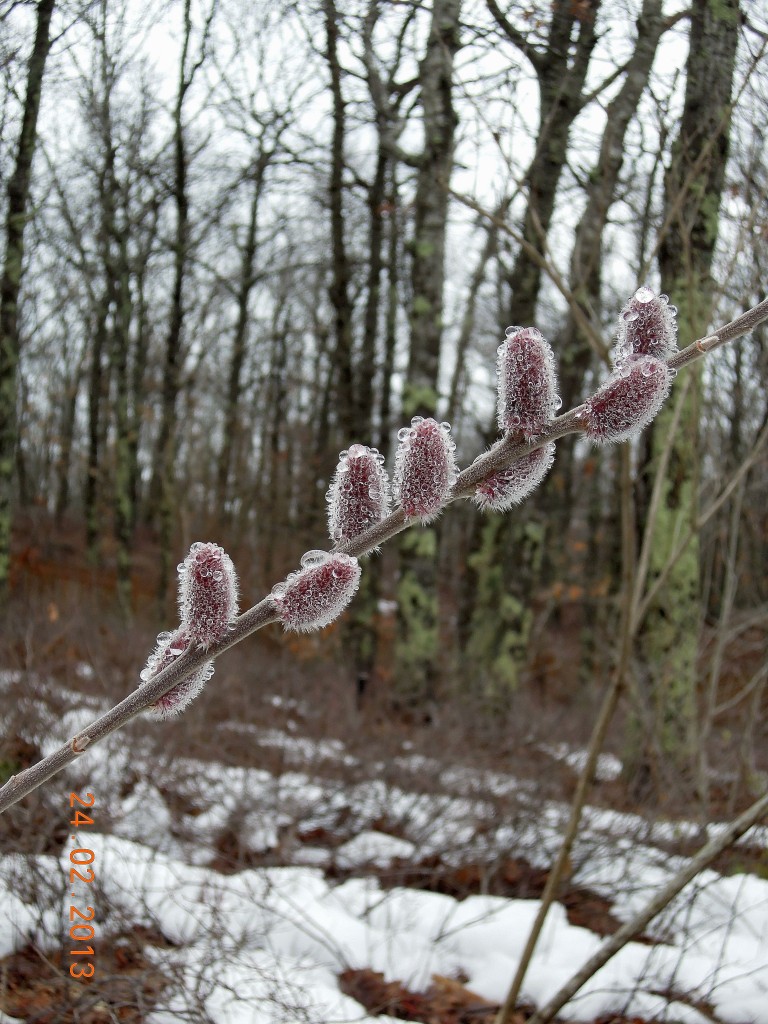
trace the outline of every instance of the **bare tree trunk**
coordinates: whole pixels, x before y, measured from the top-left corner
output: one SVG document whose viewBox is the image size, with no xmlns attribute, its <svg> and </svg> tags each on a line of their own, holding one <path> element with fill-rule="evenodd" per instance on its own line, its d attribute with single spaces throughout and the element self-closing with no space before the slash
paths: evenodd
<svg viewBox="0 0 768 1024">
<path fill-rule="evenodd" d="M 410 335 L 409 365 L 402 398 L 402 410 L 406 419 L 416 415 L 435 416 L 438 402 L 438 379 L 443 327 L 444 260 L 451 172 L 453 165 L 457 116 L 453 106 L 453 62 L 460 45 L 460 0 L 435 0 L 426 49 L 419 70 L 425 146 L 414 162 L 417 170 L 413 236 L 409 243 L 410 253 L 411 300 L 408 312 Z M 437 697 L 439 629 L 439 605 L 435 587 L 440 533 L 434 526 L 403 538 L 398 593 L 399 634 L 397 648 L 398 687 L 405 702 L 425 708 Z"/>
<path fill-rule="evenodd" d="M 386 265 L 387 275 L 387 286 L 384 335 L 384 351 L 382 369 L 382 379 L 379 409 L 379 431 L 377 447 L 388 458 L 390 446 L 390 435 L 392 428 L 392 379 L 394 371 L 397 336 L 397 319 L 399 304 L 399 265 L 401 238 L 399 221 L 397 169 L 394 164 L 390 170 L 390 181 L 387 196 L 387 202 L 390 210 Z"/>
<path fill-rule="evenodd" d="M 577 226 L 570 261 L 569 287 L 580 312 L 594 328 L 589 334 L 581 327 L 577 309 L 569 309 L 567 321 L 556 347 L 560 354 L 559 373 L 560 392 L 566 409 L 582 400 L 588 370 L 597 357 L 601 365 L 607 362 L 608 346 L 600 343 L 603 239 L 609 211 L 615 199 L 624 160 L 626 133 L 647 85 L 661 36 L 675 19 L 664 18 L 661 0 L 644 0 L 637 22 L 634 50 L 627 64 L 622 87 L 606 108 L 606 119 L 597 160 L 588 177 L 585 208 Z M 569 568 L 566 547 L 574 504 L 576 454 L 574 446 L 561 446 L 548 487 L 540 492 L 539 501 L 546 514 L 547 531 L 551 540 L 546 546 L 545 579 L 564 579 Z M 605 569 L 605 562 L 587 560 L 587 584 Z"/>
<path fill-rule="evenodd" d="M 171 550 L 175 491 L 174 466 L 177 441 L 177 404 L 181 383 L 183 327 L 185 314 L 184 288 L 189 256 L 189 235 L 188 158 L 183 117 L 185 100 L 196 73 L 204 62 L 207 37 L 215 8 L 214 0 L 207 19 L 199 55 L 191 67 L 187 67 L 192 34 L 191 0 L 185 0 L 183 14 L 183 35 L 173 120 L 174 126 L 173 143 L 174 155 L 173 199 L 176 209 L 176 230 L 173 245 L 174 268 L 168 333 L 166 338 L 160 422 L 150 494 L 150 515 L 159 517 L 160 539 L 160 568 L 157 597 L 163 602 L 171 572 Z"/>
<path fill-rule="evenodd" d="M 37 125 L 45 66 L 50 47 L 50 25 L 56 0 L 39 0 L 37 7 L 36 35 L 28 64 L 26 93 L 21 127 L 13 172 L 8 182 L 8 203 L 5 230 L 5 256 L 0 287 L 0 605 L 5 602 L 9 575 L 12 514 L 11 505 L 17 434 L 16 411 L 17 369 L 20 352 L 18 305 L 24 258 L 24 230 L 27 222 L 32 165 L 37 138 Z"/>
<path fill-rule="evenodd" d="M 437 387 L 443 325 L 444 260 L 449 196 L 448 190 L 454 158 L 454 140 L 457 116 L 453 106 L 453 60 L 460 46 L 459 23 L 461 0 L 434 0 L 429 37 L 419 71 L 423 116 L 424 148 L 416 159 L 417 171 L 413 237 L 410 242 L 412 299 L 409 310 L 410 346 L 408 373 L 403 394 L 403 413 L 407 418 L 415 414 L 434 415 L 438 401 Z"/>
<path fill-rule="evenodd" d="M 217 470 L 216 493 L 217 508 L 223 515 L 228 491 L 232 465 L 237 463 L 237 453 L 242 440 L 242 433 L 239 427 L 239 416 L 243 366 L 247 347 L 249 299 L 253 288 L 257 245 L 259 207 L 265 172 L 271 158 L 271 152 L 262 150 L 255 159 L 252 171 L 252 193 L 246 237 L 242 252 L 240 278 L 237 300 L 237 315 L 225 402 L 224 429 Z"/>
<path fill-rule="evenodd" d="M 108 389 L 108 376 L 105 372 L 104 359 L 107 343 L 107 325 L 109 298 L 106 293 L 99 299 L 95 314 L 94 331 L 88 385 L 88 449 L 86 475 L 84 487 L 84 512 L 86 531 L 86 544 L 90 560 L 94 563 L 98 561 L 98 544 L 101 528 L 99 509 L 102 444 L 104 433 L 102 412 Z"/>
<path fill-rule="evenodd" d="M 331 165 L 329 185 L 331 242 L 331 282 L 329 293 L 334 312 L 334 372 L 332 381 L 335 407 L 337 411 L 336 435 L 345 442 L 356 435 L 362 424 L 354 423 L 355 398 L 353 372 L 352 333 L 352 301 L 350 295 L 351 268 L 345 245 L 344 190 L 343 178 L 345 163 L 344 152 L 346 125 L 345 103 L 341 86 L 341 68 L 337 51 L 339 34 L 334 0 L 323 0 L 326 34 L 326 59 L 329 67 L 333 115 L 333 127 L 331 143 Z"/>
<path fill-rule="evenodd" d="M 376 351 L 381 305 L 381 281 L 384 265 L 383 249 L 384 235 L 384 216 L 386 207 L 386 188 L 389 160 L 385 147 L 380 139 L 375 175 L 368 192 L 369 224 L 369 260 L 367 280 L 367 293 L 364 317 L 362 342 L 356 375 L 354 422 L 357 428 L 366 437 L 372 436 L 372 428 L 374 416 L 374 384 L 376 377 Z"/>
<path fill-rule="evenodd" d="M 83 370 L 82 359 L 66 383 L 64 390 L 65 400 L 61 411 L 59 433 L 60 454 L 56 464 L 57 487 L 54 512 L 56 523 L 61 526 L 70 501 L 70 475 L 72 450 L 75 434 L 76 411 Z"/>
<path fill-rule="evenodd" d="M 504 33 L 524 54 L 532 64 L 539 84 L 540 104 L 539 128 L 534 156 L 527 170 L 528 203 L 523 224 L 523 241 L 541 251 L 551 222 L 559 180 L 566 161 L 570 127 L 587 100 L 582 93 L 591 56 L 597 40 L 596 22 L 601 0 L 589 0 L 577 5 L 567 0 L 554 0 L 546 49 L 538 50 L 525 40 L 504 16 L 495 0 L 487 0 L 488 8 Z M 541 282 L 541 268 L 527 256 L 523 243 L 507 278 L 510 297 L 507 317 L 510 324 L 525 326 L 535 322 L 536 304 Z M 578 35 L 571 60 L 571 36 L 576 26 Z"/>
</svg>

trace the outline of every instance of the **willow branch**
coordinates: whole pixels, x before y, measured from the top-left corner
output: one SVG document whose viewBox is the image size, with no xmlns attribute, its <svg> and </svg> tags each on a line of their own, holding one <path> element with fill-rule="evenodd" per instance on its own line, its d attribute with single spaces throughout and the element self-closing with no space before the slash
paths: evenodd
<svg viewBox="0 0 768 1024">
<path fill-rule="evenodd" d="M 205 649 L 190 649 L 146 683 L 142 684 L 115 707 L 73 737 L 56 752 L 10 778 L 0 790 L 0 814 L 80 757 L 91 746 L 125 725 L 166 693 L 204 665 L 268 624 L 279 621 L 277 610 L 269 595 L 260 602 L 238 617 L 226 637 Z M 580 405 L 551 421 L 534 442 L 520 442 L 513 433 L 508 433 L 460 473 L 444 504 L 472 497 L 478 485 L 488 477 L 512 464 L 533 450 L 567 435 L 583 432 L 587 425 L 587 409 Z M 668 360 L 670 368 L 678 369 L 743 336 L 768 319 L 768 297 L 711 335 L 698 340 Z M 358 557 L 369 554 L 381 545 L 420 520 L 406 515 L 401 508 L 397 510 L 353 540 L 337 545 L 333 550 Z"/>
</svg>

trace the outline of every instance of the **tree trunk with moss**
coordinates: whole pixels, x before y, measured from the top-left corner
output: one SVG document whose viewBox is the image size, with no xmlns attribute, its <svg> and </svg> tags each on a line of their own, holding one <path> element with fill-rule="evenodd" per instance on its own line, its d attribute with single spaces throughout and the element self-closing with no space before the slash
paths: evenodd
<svg viewBox="0 0 768 1024">
<path fill-rule="evenodd" d="M 410 335 L 409 363 L 401 408 L 406 422 L 415 415 L 435 416 L 438 400 L 438 378 L 443 326 L 444 260 L 449 198 L 448 191 L 453 163 L 457 117 L 453 105 L 453 61 L 459 46 L 460 0 L 435 0 L 426 50 L 420 65 L 421 104 L 423 112 L 424 148 L 413 161 L 418 169 L 414 216 L 414 232 L 410 243 L 412 300 L 408 312 Z M 435 582 L 439 538 L 435 526 L 409 535 L 402 543 L 401 577 L 398 588 L 399 626 L 397 657 L 398 691 L 410 703 L 421 703 L 436 697 L 436 667 L 438 659 L 438 606 Z"/>
<path fill-rule="evenodd" d="M 528 644 L 534 616 L 529 592 L 518 576 L 517 569 L 521 560 L 535 572 L 542 562 L 544 525 L 527 516 L 517 519 L 516 543 L 514 547 L 499 542 L 505 535 L 505 516 L 493 515 L 482 520 L 479 548 L 468 558 L 468 566 L 475 576 L 474 597 L 465 650 L 466 676 L 481 704 L 492 710 L 506 708 L 518 687 L 528 659 Z"/>
<path fill-rule="evenodd" d="M 698 426 L 698 380 L 685 394 L 680 424 L 671 441 L 670 462 L 658 515 L 648 528 L 654 530 L 649 585 L 666 569 L 677 532 L 694 526 L 693 541 L 670 568 L 645 618 L 639 639 L 640 673 L 639 703 L 640 719 L 631 726 L 628 771 L 638 794 L 660 799 L 671 784 L 692 786 L 696 737 L 696 664 L 700 619 L 699 544 L 695 532 L 700 452 Z M 728 153 L 733 72 L 740 25 L 738 0 L 694 0 L 692 11 L 684 109 L 664 183 L 664 232 L 659 249 L 660 281 L 677 307 L 681 346 L 704 333 L 712 315 L 712 296 L 717 292 L 710 273 L 718 232 L 718 219 Z M 650 445 L 650 475 L 669 441 L 674 404 L 656 419 Z"/>
<path fill-rule="evenodd" d="M 527 202 L 520 229 L 523 240 L 510 267 L 503 271 L 508 299 L 504 311 L 506 324 L 526 326 L 536 323 L 536 310 L 542 282 L 542 269 L 530 256 L 529 248 L 544 252 L 553 217 L 558 186 L 567 163 L 570 128 L 590 98 L 583 92 L 596 39 L 600 0 L 593 0 L 578 6 L 558 0 L 552 4 L 545 46 L 535 46 L 506 16 L 496 0 L 487 0 L 487 6 L 504 36 L 529 61 L 535 72 L 539 95 L 539 121 L 535 151 L 526 172 Z M 477 567 L 484 562 L 489 566 L 488 575 L 476 573 L 467 646 L 486 667 L 485 692 L 496 696 L 513 691 L 527 660 L 532 619 L 526 598 L 541 582 L 542 557 L 548 543 L 550 562 L 565 561 L 553 555 L 565 537 L 557 530 L 544 539 L 545 520 L 542 516 L 535 543 L 531 544 L 529 505 L 525 517 L 505 516 L 499 526 L 479 522 L 475 542 Z M 509 551 L 515 552 L 515 564 L 502 573 L 500 568 L 509 562 Z M 496 550 L 487 549 L 492 537 Z"/>
</svg>

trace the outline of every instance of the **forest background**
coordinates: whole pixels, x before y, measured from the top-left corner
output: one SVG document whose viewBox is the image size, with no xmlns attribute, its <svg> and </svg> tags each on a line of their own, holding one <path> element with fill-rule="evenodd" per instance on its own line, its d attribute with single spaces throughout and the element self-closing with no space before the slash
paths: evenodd
<svg viewBox="0 0 768 1024">
<path fill-rule="evenodd" d="M 216 540 L 233 556 L 247 602 L 284 577 L 306 549 L 326 546 L 325 495 L 340 449 L 358 440 L 391 455 L 399 428 L 417 414 L 451 421 L 462 466 L 495 438 L 495 351 L 508 325 L 537 325 L 556 350 L 564 409 L 586 399 L 607 374 L 619 310 L 646 281 L 677 305 L 681 347 L 764 298 L 767 252 L 768 10 L 763 2 L 620 0 L 372 2 L 77 2 L 41 0 L 0 7 L 0 177 L 7 198 L 0 324 L 0 565 L 7 657 L 74 662 L 73 645 L 102 646 L 125 681 L 137 677 L 156 632 L 172 620 L 176 563 L 195 539 Z M 453 729 L 497 751 L 558 739 L 583 743 L 623 636 L 631 650 L 622 725 L 611 741 L 624 762 L 625 796 L 658 804 L 695 798 L 702 811 L 742 804 L 768 772 L 766 753 L 766 510 L 768 414 L 765 329 L 680 374 L 667 410 L 634 446 L 596 448 L 566 438 L 542 488 L 512 515 L 488 516 L 461 502 L 428 528 L 414 528 L 365 565 L 363 588 L 342 624 L 317 638 L 259 640 L 250 679 L 216 683 L 247 688 L 265 672 L 303 686 L 321 679 L 325 700 L 407 727 Z"/>
</svg>

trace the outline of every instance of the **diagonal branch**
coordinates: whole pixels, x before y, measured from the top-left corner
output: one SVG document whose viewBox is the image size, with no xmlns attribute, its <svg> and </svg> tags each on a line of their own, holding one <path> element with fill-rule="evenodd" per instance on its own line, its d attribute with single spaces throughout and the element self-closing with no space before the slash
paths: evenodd
<svg viewBox="0 0 768 1024">
<path fill-rule="evenodd" d="M 720 853 L 737 841 L 745 832 L 768 814 L 768 792 L 766 792 L 736 819 L 725 827 L 722 832 L 702 847 L 699 851 L 645 906 L 637 915 L 603 943 L 601 947 L 549 1002 L 528 1019 L 528 1024 L 548 1024 L 557 1013 L 599 969 L 647 926 L 653 918 L 671 902 L 692 879 L 712 863 Z"/>
<path fill-rule="evenodd" d="M 0 790 L 0 813 L 36 789 L 79 757 L 87 748 L 125 725 L 179 683 L 203 666 L 263 627 L 279 620 L 276 607 L 269 595 L 239 616 L 227 636 L 206 649 L 190 649 L 146 683 L 142 684 L 120 703 L 75 736 L 59 750 L 9 779 Z M 444 504 L 472 497 L 479 483 L 494 473 L 520 459 L 533 450 L 569 434 L 584 432 L 587 423 L 585 406 L 581 405 L 552 420 L 534 441 L 520 443 L 513 432 L 508 433 L 460 473 Z M 750 332 L 768 319 L 768 297 L 720 329 L 716 333 L 698 340 L 668 360 L 669 367 L 679 368 Z M 335 546 L 334 551 L 358 557 L 371 553 L 383 543 L 421 521 L 416 517 L 409 517 L 399 508 L 355 539 Z"/>
</svg>

